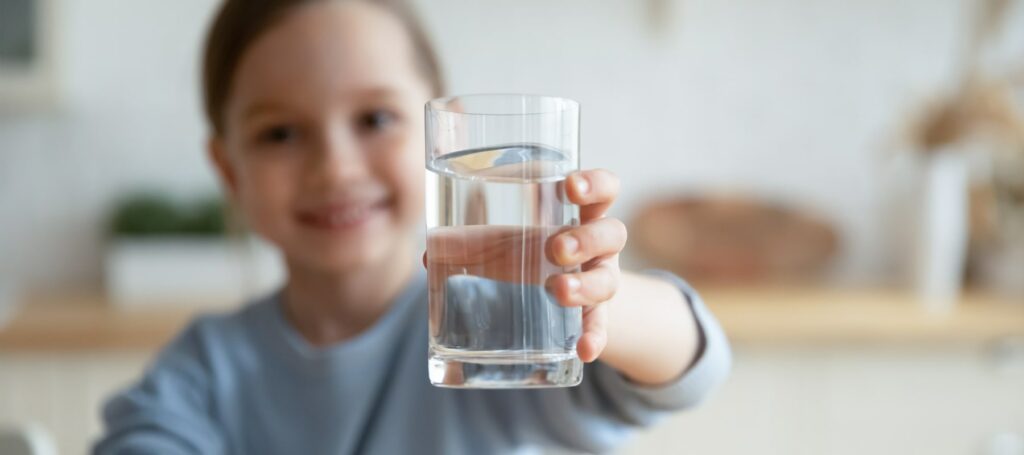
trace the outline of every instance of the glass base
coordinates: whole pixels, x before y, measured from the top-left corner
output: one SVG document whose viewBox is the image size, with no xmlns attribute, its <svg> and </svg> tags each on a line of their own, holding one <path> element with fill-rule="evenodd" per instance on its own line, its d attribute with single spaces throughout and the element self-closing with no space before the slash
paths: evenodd
<svg viewBox="0 0 1024 455">
<path fill-rule="evenodd" d="M 517 351 L 484 351 L 444 350 L 435 348 L 429 353 L 428 368 L 431 383 L 435 386 L 449 388 L 469 388 L 492 389 L 569 387 L 578 385 L 582 381 L 583 365 L 575 353 L 536 353 Z"/>
</svg>

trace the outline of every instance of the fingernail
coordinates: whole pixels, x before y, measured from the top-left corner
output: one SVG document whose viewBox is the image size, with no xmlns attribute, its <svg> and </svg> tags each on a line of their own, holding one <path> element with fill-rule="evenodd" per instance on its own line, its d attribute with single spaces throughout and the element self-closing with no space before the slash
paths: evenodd
<svg viewBox="0 0 1024 455">
<path fill-rule="evenodd" d="M 578 251 L 579 247 L 579 243 L 577 239 L 571 235 L 564 235 L 562 242 L 563 246 L 562 249 L 564 254 L 569 255 L 573 255 Z"/>
<path fill-rule="evenodd" d="M 575 184 L 577 191 L 580 195 L 584 195 L 588 193 L 590 188 L 590 185 L 586 178 L 580 177 L 575 178 Z"/>
<path fill-rule="evenodd" d="M 568 277 L 567 282 L 567 286 L 570 293 L 574 293 L 581 287 L 581 283 L 579 279 L 575 277 Z"/>
</svg>

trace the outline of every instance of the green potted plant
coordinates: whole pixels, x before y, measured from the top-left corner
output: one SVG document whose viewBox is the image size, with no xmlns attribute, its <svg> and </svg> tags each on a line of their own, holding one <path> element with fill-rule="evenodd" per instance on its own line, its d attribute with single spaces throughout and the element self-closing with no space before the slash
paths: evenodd
<svg viewBox="0 0 1024 455">
<path fill-rule="evenodd" d="M 229 234 L 225 203 L 220 197 L 209 196 L 185 200 L 154 191 L 143 191 L 128 195 L 117 204 L 111 218 L 105 266 L 106 288 L 111 301 L 122 306 L 161 304 L 221 304 L 236 303 L 259 292 L 264 292 L 280 282 L 281 270 L 273 250 L 242 231 Z"/>
</svg>

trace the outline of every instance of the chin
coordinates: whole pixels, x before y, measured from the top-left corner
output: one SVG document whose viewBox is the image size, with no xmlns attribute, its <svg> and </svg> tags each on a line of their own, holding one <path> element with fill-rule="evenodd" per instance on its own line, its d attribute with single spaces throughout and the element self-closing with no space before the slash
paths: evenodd
<svg viewBox="0 0 1024 455">
<path fill-rule="evenodd" d="M 305 254 L 292 259 L 298 260 L 306 266 L 320 272 L 331 273 L 341 273 L 353 271 L 363 268 L 378 266 L 387 261 L 404 260 L 408 258 L 398 258 L 394 243 L 378 239 L 364 239 L 364 241 L 352 243 L 345 242 L 332 245 L 311 245 L 303 248 Z"/>
<path fill-rule="evenodd" d="M 363 267 L 367 267 L 378 262 L 387 255 L 377 252 L 375 248 L 368 248 L 364 245 L 359 247 L 342 249 L 336 248 L 325 248 L 318 251 L 312 251 L 307 256 L 304 262 L 317 269 L 327 272 L 341 272 L 353 270 Z"/>
</svg>

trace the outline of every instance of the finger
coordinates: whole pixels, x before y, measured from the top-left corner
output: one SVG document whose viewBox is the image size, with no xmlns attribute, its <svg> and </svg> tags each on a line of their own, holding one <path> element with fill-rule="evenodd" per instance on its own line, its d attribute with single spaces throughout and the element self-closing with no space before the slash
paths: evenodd
<svg viewBox="0 0 1024 455">
<path fill-rule="evenodd" d="M 427 269 L 427 253 L 425 250 L 422 256 L 422 261 L 424 269 Z"/>
<path fill-rule="evenodd" d="M 548 243 L 548 257 L 555 264 L 565 266 L 576 266 L 596 258 L 614 255 L 620 252 L 624 247 L 627 240 L 627 230 L 622 222 L 614 218 L 601 218 L 562 232 L 553 237 Z"/>
<path fill-rule="evenodd" d="M 620 182 L 617 176 L 609 171 L 601 169 L 576 172 L 567 178 L 566 191 L 570 202 L 581 206 L 581 221 L 584 222 L 603 217 L 619 194 Z"/>
<path fill-rule="evenodd" d="M 583 329 L 583 333 L 577 344 L 577 353 L 580 359 L 585 362 L 592 362 L 597 359 L 607 344 L 607 315 L 604 307 L 595 307 L 584 315 Z"/>
<path fill-rule="evenodd" d="M 547 281 L 546 286 L 548 290 L 560 305 L 568 307 L 580 306 L 587 307 L 599 304 L 611 299 L 618 290 L 620 274 L 618 267 L 610 264 L 602 264 L 591 270 L 584 272 L 560 274 L 552 276 Z"/>
</svg>

